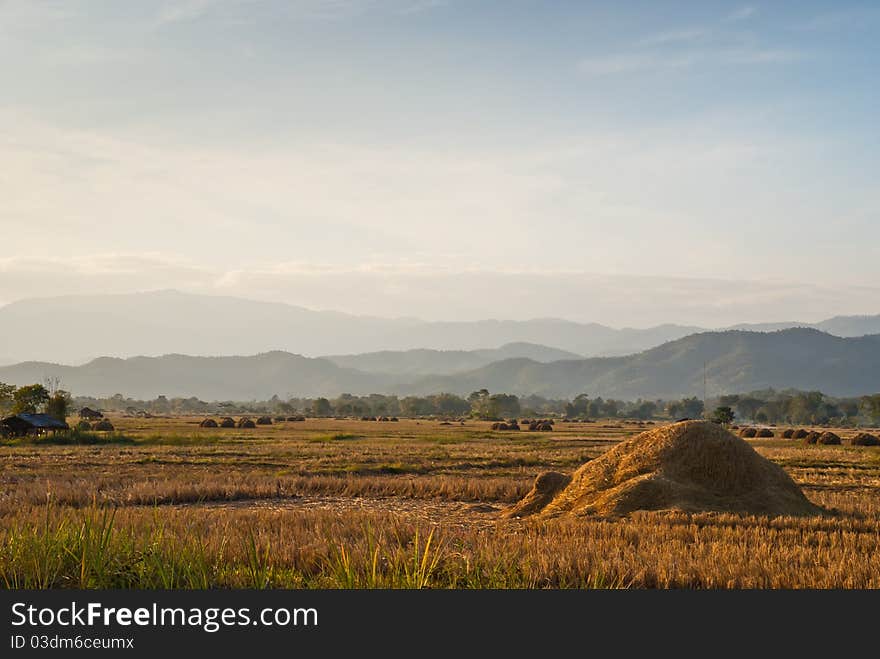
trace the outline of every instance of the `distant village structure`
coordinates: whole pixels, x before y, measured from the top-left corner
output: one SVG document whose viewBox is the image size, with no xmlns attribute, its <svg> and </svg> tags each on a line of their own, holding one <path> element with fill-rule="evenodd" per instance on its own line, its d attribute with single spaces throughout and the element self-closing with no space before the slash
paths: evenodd
<svg viewBox="0 0 880 659">
<path fill-rule="evenodd" d="M 3 435 L 15 437 L 36 436 L 68 429 L 69 425 L 47 414 L 31 413 L 23 413 L 7 417 L 0 421 L 0 429 Z"/>
<path fill-rule="evenodd" d="M 79 415 L 81 419 L 99 419 L 103 418 L 103 413 L 97 410 L 93 410 L 88 407 L 84 407 L 80 410 Z"/>
</svg>

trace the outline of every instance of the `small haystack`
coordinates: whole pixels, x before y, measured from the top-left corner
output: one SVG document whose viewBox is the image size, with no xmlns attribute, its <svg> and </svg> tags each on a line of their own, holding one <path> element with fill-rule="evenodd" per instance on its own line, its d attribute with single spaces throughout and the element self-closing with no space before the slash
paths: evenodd
<svg viewBox="0 0 880 659">
<path fill-rule="evenodd" d="M 269 416 L 261 416 L 257 419 L 256 424 L 259 425 L 272 425 L 272 418 Z"/>
<path fill-rule="evenodd" d="M 679 510 L 687 512 L 712 511 L 767 515 L 820 515 L 822 510 L 810 502 L 782 468 L 759 455 L 750 445 L 716 424 L 704 421 L 689 421 L 649 430 L 621 443 L 601 456 L 583 465 L 569 478 L 553 472 L 539 476 L 532 491 L 520 502 L 504 512 L 507 517 L 515 517 L 539 513 L 544 517 L 567 513 L 619 516 L 638 510 Z"/>
<path fill-rule="evenodd" d="M 111 422 L 107 419 L 102 419 L 94 425 L 91 429 L 98 431 L 114 431 L 114 427 Z"/>
<path fill-rule="evenodd" d="M 840 445 L 842 442 L 840 437 L 836 434 L 830 431 L 826 431 L 821 434 L 817 439 L 817 443 L 823 445 Z"/>
<path fill-rule="evenodd" d="M 772 438 L 775 436 L 773 431 L 768 428 L 762 428 L 757 431 L 756 436 L 758 438 Z"/>
<path fill-rule="evenodd" d="M 810 434 L 806 429 L 800 428 L 795 430 L 792 436 L 792 439 L 805 439 Z"/>
<path fill-rule="evenodd" d="M 225 417 L 219 422 L 219 427 L 224 428 L 235 428 L 236 424 L 235 420 L 231 417 Z"/>
<path fill-rule="evenodd" d="M 855 446 L 880 446 L 880 438 L 876 437 L 876 436 L 866 432 L 860 432 L 851 438 L 850 443 Z"/>
<path fill-rule="evenodd" d="M 76 424 L 76 429 L 80 431 L 88 431 L 92 430 L 92 426 L 87 420 L 83 420 Z"/>
<path fill-rule="evenodd" d="M 537 420 L 529 423 L 528 427 L 530 431 L 547 432 L 553 431 L 553 427 L 552 423 L 547 420 Z"/>
<path fill-rule="evenodd" d="M 240 428 L 256 428 L 256 423 L 248 417 L 243 417 L 238 420 L 237 427 Z"/>
<path fill-rule="evenodd" d="M 822 433 L 815 431 L 810 431 L 806 433 L 803 439 L 805 444 L 816 444 Z"/>
<path fill-rule="evenodd" d="M 739 435 L 742 438 L 755 438 L 757 435 L 757 431 L 755 428 L 747 427 L 740 430 Z"/>
<path fill-rule="evenodd" d="M 284 422 L 286 419 L 286 417 L 282 416 L 278 416 L 274 417 L 274 419 L 275 422 Z"/>
<path fill-rule="evenodd" d="M 782 434 L 782 438 L 787 439 L 792 439 L 794 435 L 795 431 L 794 429 L 791 428 L 785 429 Z"/>
<path fill-rule="evenodd" d="M 218 426 L 217 422 L 211 418 L 206 418 L 200 422 L 199 426 L 203 428 L 217 428 Z"/>
<path fill-rule="evenodd" d="M 304 416 L 300 415 L 293 415 L 295 416 L 291 416 L 287 417 L 287 421 L 294 422 L 303 422 L 306 420 Z M 369 417 L 367 417 L 366 420 L 369 420 Z M 363 417 L 362 420 L 364 420 Z"/>
</svg>

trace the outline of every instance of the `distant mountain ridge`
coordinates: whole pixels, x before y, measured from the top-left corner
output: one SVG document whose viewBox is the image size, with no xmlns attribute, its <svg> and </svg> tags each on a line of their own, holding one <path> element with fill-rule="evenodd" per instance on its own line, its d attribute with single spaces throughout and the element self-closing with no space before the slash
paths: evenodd
<svg viewBox="0 0 880 659">
<path fill-rule="evenodd" d="M 687 396 L 702 396 L 704 376 L 709 394 L 751 391 L 765 388 L 819 390 L 829 395 L 852 396 L 880 391 L 880 335 L 841 338 L 810 328 L 794 328 L 768 333 L 735 330 L 695 334 L 631 356 L 562 361 L 543 364 L 526 359 L 504 360 L 467 373 L 426 378 L 411 384 L 407 391 L 417 394 L 439 391 L 463 393 L 484 387 L 490 390 L 568 398 L 580 393 L 625 399 L 677 398 Z"/>
<path fill-rule="evenodd" d="M 118 295 L 72 296 L 24 300 L 0 307 L 0 328 L 4 341 L 3 360 L 8 361 L 39 360 L 70 364 L 81 363 L 102 355 L 121 357 L 170 354 L 205 355 L 250 355 L 276 350 L 309 356 L 332 355 L 341 361 L 349 355 L 382 351 L 482 351 L 508 344 L 535 344 L 586 357 L 634 354 L 707 329 L 701 327 L 669 324 L 643 329 L 629 328 L 615 329 L 596 323 L 584 323 L 552 318 L 520 320 L 427 321 L 411 318 L 383 318 L 355 315 L 231 297 L 185 294 L 174 290 Z M 794 327 L 810 327 L 845 337 L 880 333 L 880 316 L 840 316 L 814 324 L 793 322 L 737 326 L 746 330 L 776 330 Z M 474 354 L 471 369 L 483 365 L 480 355 Z"/>
<path fill-rule="evenodd" d="M 739 331 L 697 333 L 629 356 L 562 360 L 543 363 L 526 357 L 502 359 L 471 370 L 446 374 L 422 375 L 379 373 L 341 366 L 326 358 L 309 358 L 280 351 L 241 357 L 199 357 L 176 355 L 122 359 L 100 358 L 81 366 L 63 366 L 42 362 L 28 362 L 0 368 L 0 381 L 19 385 L 42 381 L 46 377 L 59 377 L 64 387 L 77 394 L 106 396 L 119 393 L 139 398 L 152 398 L 158 395 L 197 397 L 207 400 L 247 400 L 283 396 L 336 396 L 340 394 L 394 393 L 404 395 L 450 392 L 465 395 L 480 388 L 523 395 L 534 394 L 567 399 L 579 394 L 627 399 L 679 398 L 686 396 L 702 396 L 704 372 L 710 395 L 768 388 L 818 390 L 831 395 L 849 396 L 880 392 L 880 335 L 841 338 L 809 328 L 795 328 L 768 333 Z"/>
<path fill-rule="evenodd" d="M 514 358 L 526 358 L 539 362 L 549 362 L 567 359 L 581 359 L 582 355 L 541 345 L 522 342 L 504 344 L 501 348 L 465 351 L 419 349 L 403 351 L 381 351 L 351 355 L 336 355 L 323 357 L 341 367 L 353 368 L 374 373 L 401 376 L 434 375 L 445 375 L 474 369 L 499 360 Z"/>
</svg>

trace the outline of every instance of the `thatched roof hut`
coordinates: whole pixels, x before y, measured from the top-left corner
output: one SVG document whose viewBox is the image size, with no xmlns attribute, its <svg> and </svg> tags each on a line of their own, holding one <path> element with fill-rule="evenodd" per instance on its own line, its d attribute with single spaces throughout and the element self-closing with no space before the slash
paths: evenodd
<svg viewBox="0 0 880 659">
<path fill-rule="evenodd" d="M 81 419 L 98 419 L 103 418 L 103 414 L 98 410 L 94 410 L 88 407 L 84 407 L 79 411 L 79 415 Z"/>
<path fill-rule="evenodd" d="M 3 427 L 5 433 L 14 436 L 39 435 L 49 432 L 53 433 L 60 430 L 65 430 L 69 428 L 67 423 L 59 420 L 52 416 L 47 414 L 23 413 L 4 418 L 0 423 Z"/>
</svg>

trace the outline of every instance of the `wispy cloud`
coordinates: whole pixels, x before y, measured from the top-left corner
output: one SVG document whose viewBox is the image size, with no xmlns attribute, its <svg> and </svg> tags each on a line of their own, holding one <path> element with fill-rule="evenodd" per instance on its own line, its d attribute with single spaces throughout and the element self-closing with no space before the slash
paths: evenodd
<svg viewBox="0 0 880 659">
<path fill-rule="evenodd" d="M 174 2 L 168 2 L 161 7 L 157 19 L 157 24 L 164 25 L 185 22 L 196 20 L 206 15 L 219 4 L 223 0 L 179 0 Z"/>
<path fill-rule="evenodd" d="M 701 28 L 691 28 L 680 30 L 663 32 L 640 39 L 636 44 L 640 46 L 656 46 L 685 43 L 692 43 L 702 41 L 709 37 L 711 33 L 707 29 Z"/>
<path fill-rule="evenodd" d="M 880 7 L 875 6 L 856 9 L 849 9 L 819 14 L 791 25 L 789 29 L 802 32 L 815 32 L 830 31 L 859 26 L 875 25 L 880 19 Z"/>
<path fill-rule="evenodd" d="M 587 76 L 596 77 L 665 71 L 688 68 L 694 62 L 689 55 L 678 55 L 672 56 L 655 53 L 620 53 L 612 55 L 584 58 L 578 64 L 579 70 Z"/>
<path fill-rule="evenodd" d="M 782 49 L 765 49 L 755 48 L 753 49 L 744 49 L 732 50 L 721 53 L 719 56 L 720 61 L 727 64 L 760 64 L 787 63 L 800 61 L 808 59 L 808 55 L 801 51 Z"/>
<path fill-rule="evenodd" d="M 743 6 L 732 12 L 726 16 L 725 20 L 729 22 L 736 22 L 748 20 L 755 16 L 757 13 L 757 8 L 753 6 Z"/>
<path fill-rule="evenodd" d="M 578 65 L 580 71 L 590 77 L 600 77 L 656 73 L 687 70 L 699 67 L 723 65 L 751 65 L 792 63 L 808 59 L 807 53 L 795 50 L 752 47 L 744 47 L 719 50 L 703 49 L 671 54 L 666 52 L 630 52 L 582 59 Z"/>
</svg>

